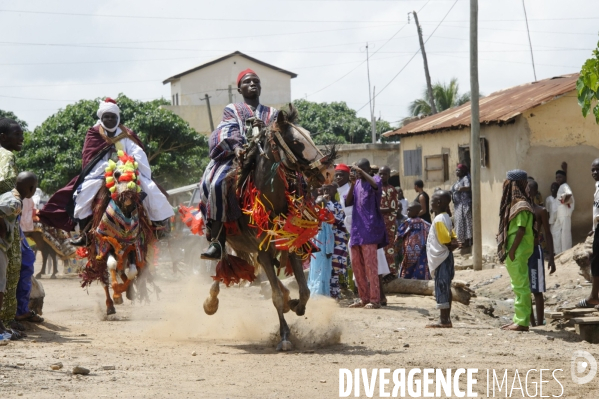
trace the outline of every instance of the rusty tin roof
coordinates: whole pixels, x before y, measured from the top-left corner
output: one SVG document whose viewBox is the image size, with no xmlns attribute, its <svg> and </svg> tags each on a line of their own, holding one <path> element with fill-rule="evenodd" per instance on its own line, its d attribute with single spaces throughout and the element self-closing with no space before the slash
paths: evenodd
<svg viewBox="0 0 599 399">
<path fill-rule="evenodd" d="M 507 122 L 529 109 L 546 103 L 576 88 L 576 84 L 579 74 L 564 75 L 500 90 L 480 99 L 480 124 L 502 123 Z M 383 134 L 384 136 L 405 135 L 413 135 L 436 132 L 434 131 L 459 129 L 470 126 L 471 120 L 470 102 L 457 107 L 449 109 L 442 112 L 410 123 L 396 130 Z"/>
</svg>

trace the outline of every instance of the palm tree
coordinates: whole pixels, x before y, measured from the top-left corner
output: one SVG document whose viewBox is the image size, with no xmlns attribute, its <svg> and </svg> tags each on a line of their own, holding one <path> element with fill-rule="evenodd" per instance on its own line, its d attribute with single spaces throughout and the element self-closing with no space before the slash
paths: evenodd
<svg viewBox="0 0 599 399">
<path fill-rule="evenodd" d="M 470 101 L 470 92 L 459 95 L 459 85 L 456 78 L 452 78 L 448 84 L 437 82 L 432 87 L 434 101 L 438 112 L 440 112 L 450 108 L 456 107 Z M 427 90 L 425 89 L 423 93 L 423 98 L 417 99 L 410 103 L 409 108 L 409 112 L 411 116 L 425 116 L 431 114 L 431 107 L 428 98 Z"/>
</svg>

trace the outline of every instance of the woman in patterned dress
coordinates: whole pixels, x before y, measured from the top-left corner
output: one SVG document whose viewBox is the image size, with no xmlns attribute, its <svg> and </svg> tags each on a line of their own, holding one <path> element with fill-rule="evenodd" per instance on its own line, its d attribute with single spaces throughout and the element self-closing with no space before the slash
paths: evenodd
<svg viewBox="0 0 599 399">
<path fill-rule="evenodd" d="M 462 243 L 462 248 L 469 248 L 472 244 L 472 206 L 471 183 L 471 179 L 467 165 L 459 164 L 456 169 L 456 173 L 458 180 L 451 188 L 454 205 L 454 223 L 458 241 Z"/>
</svg>

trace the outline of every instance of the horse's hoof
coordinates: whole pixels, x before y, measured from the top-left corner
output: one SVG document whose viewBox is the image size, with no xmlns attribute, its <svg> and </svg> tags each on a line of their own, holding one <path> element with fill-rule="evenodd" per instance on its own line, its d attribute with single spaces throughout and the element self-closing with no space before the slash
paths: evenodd
<svg viewBox="0 0 599 399">
<path fill-rule="evenodd" d="M 56 279 L 56 277 L 57 279 L 56 274 L 52 274 L 50 277 L 50 279 Z"/>
<path fill-rule="evenodd" d="M 277 346 L 276 351 L 289 351 L 293 350 L 293 346 L 291 342 L 290 341 L 282 340 Z"/>
<path fill-rule="evenodd" d="M 289 306 L 291 310 L 299 316 L 300 316 L 304 315 L 305 311 L 305 305 L 300 305 L 300 301 L 297 299 L 293 299 L 289 301 Z"/>
<path fill-rule="evenodd" d="M 36 279 L 41 279 L 42 273 L 41 272 L 37 274 L 35 276 Z"/>
<path fill-rule="evenodd" d="M 113 300 L 114 304 L 119 305 L 123 304 L 124 301 L 123 300 L 122 296 L 113 296 Z"/>
<path fill-rule="evenodd" d="M 204 301 L 203 308 L 204 310 L 207 315 L 212 315 L 216 313 L 218 309 L 219 302 L 218 298 L 208 298 Z"/>
<path fill-rule="evenodd" d="M 116 311 L 114 307 L 115 306 L 111 306 L 107 307 L 107 315 L 111 315 L 116 313 Z"/>
</svg>

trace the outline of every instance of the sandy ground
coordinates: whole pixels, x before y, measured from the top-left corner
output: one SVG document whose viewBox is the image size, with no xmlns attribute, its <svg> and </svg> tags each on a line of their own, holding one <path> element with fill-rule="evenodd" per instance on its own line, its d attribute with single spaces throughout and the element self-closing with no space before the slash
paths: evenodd
<svg viewBox="0 0 599 399">
<path fill-rule="evenodd" d="M 501 298 L 511 298 L 506 270 L 499 267 L 490 270 L 458 272 L 456 278 L 480 285 L 478 298 L 469 306 L 455 304 L 453 313 L 454 328 L 442 330 L 423 329 L 437 313 L 433 297 L 389 296 L 389 307 L 380 310 L 348 309 L 328 300 L 310 300 L 305 318 L 289 312 L 286 316 L 300 345 L 291 353 L 277 353 L 274 349 L 278 322 L 271 301 L 262 298 L 257 287 L 221 289 L 219 310 L 215 316 L 206 316 L 201 307 L 208 290 L 206 282 L 194 276 L 171 277 L 166 270 L 159 272 L 160 300 L 153 295 L 151 304 L 125 304 L 117 307 L 117 315 L 106 321 L 103 290 L 95 285 L 85 292 L 74 278 L 42 279 L 46 294 L 44 309 L 45 323 L 30 330 L 26 340 L 0 347 L 0 398 L 100 398 L 104 397 L 157 398 L 339 398 L 339 369 L 406 368 L 479 368 L 475 393 L 487 398 L 486 369 L 493 369 L 502 374 L 507 368 L 510 388 L 517 368 L 523 386 L 528 369 L 563 369 L 555 374 L 563 386 L 563 398 L 596 398 L 599 394 L 599 375 L 587 385 L 575 385 L 570 377 L 571 357 L 574 350 L 587 350 L 599 361 L 599 346 L 581 341 L 575 333 L 548 326 L 531 329 L 528 333 L 505 332 L 498 328 L 510 313 L 509 306 L 502 306 Z M 570 291 L 548 292 L 546 297 L 580 297 L 588 288 L 577 288 L 577 270 L 558 270 L 557 276 L 548 277 L 548 287 L 558 284 Z M 560 395 L 561 387 L 546 373 L 543 395 Z M 77 365 L 91 369 L 89 376 L 70 375 L 70 370 Z M 528 381 L 529 395 L 534 396 L 538 374 L 532 372 Z M 484 314 L 482 306 L 494 305 L 496 318 Z M 65 367 L 55 372 L 50 365 L 60 361 Z M 521 390 L 514 390 L 511 397 L 523 397 Z M 104 370 L 104 366 L 114 366 L 114 370 Z M 506 397 L 497 391 L 495 397 Z M 379 397 L 378 385 L 374 397 Z"/>
</svg>

